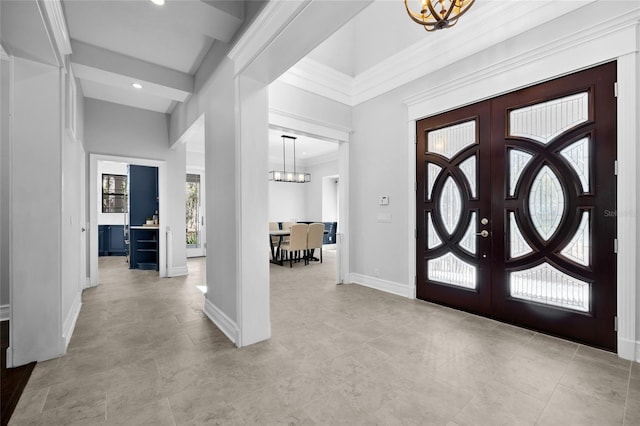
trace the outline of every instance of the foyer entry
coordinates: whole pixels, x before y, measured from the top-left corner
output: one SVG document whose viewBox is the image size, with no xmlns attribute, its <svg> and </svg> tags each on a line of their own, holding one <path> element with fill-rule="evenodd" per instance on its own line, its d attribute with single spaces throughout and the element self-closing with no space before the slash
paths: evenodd
<svg viewBox="0 0 640 426">
<path fill-rule="evenodd" d="M 429 118 L 417 122 L 417 297 L 611 350 L 616 350 L 615 316 L 616 312 L 616 182 L 615 178 L 616 138 L 615 63 L 609 63 Z"/>
</svg>

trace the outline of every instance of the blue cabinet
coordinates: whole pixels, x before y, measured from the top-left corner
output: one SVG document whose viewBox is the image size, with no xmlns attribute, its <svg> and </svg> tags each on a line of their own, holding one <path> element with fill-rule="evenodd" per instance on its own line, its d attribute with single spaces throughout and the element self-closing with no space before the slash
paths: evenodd
<svg viewBox="0 0 640 426">
<path fill-rule="evenodd" d="M 128 176 L 129 202 L 129 268 L 134 269 L 143 269 L 158 270 L 158 257 L 159 239 L 158 228 L 143 227 L 147 218 L 152 218 L 158 210 L 158 168 L 145 166 L 129 165 Z"/>
<path fill-rule="evenodd" d="M 98 229 L 99 251 L 99 256 L 123 256 L 126 254 L 126 250 L 124 238 L 124 225 L 99 225 Z"/>
<path fill-rule="evenodd" d="M 147 218 L 151 218 L 158 209 L 158 168 L 145 166 L 129 165 L 129 172 L 128 176 L 129 180 L 129 224 L 132 226 L 139 226 L 145 224 Z"/>
<path fill-rule="evenodd" d="M 130 228 L 130 269 L 135 269 L 158 270 L 158 258 L 159 248 L 158 228 L 147 228 L 140 226 Z"/>
</svg>

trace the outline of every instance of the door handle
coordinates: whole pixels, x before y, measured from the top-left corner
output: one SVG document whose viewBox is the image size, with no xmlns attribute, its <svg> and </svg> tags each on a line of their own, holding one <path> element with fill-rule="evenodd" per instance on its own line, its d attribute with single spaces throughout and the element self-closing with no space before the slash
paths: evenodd
<svg viewBox="0 0 640 426">
<path fill-rule="evenodd" d="M 480 236 L 482 236 L 480 237 L 487 238 L 489 236 L 489 232 L 487 230 L 483 230 L 480 232 L 475 234 Z"/>
</svg>

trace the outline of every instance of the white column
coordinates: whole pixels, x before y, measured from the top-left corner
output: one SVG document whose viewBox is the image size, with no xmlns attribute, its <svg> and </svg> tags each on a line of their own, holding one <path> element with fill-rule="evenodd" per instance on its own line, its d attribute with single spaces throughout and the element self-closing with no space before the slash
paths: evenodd
<svg viewBox="0 0 640 426">
<path fill-rule="evenodd" d="M 638 238 L 637 234 L 638 224 L 638 192 L 639 186 L 637 168 L 640 160 L 637 148 L 637 115 L 638 111 L 637 96 L 638 84 L 637 68 L 637 52 L 619 57 L 617 66 L 618 78 L 618 185 L 617 210 L 618 246 L 617 275 L 618 337 L 618 353 L 621 358 L 638 360 L 636 327 L 638 322 L 636 309 L 639 303 L 636 287 L 638 276 Z"/>
<path fill-rule="evenodd" d="M 267 245 L 268 239 L 268 95 L 267 85 L 240 74 L 235 80 L 236 96 L 236 214 L 237 268 L 238 320 L 239 333 L 237 345 L 243 347 L 269 338 L 271 334 L 269 295 L 269 266 Z"/>
</svg>

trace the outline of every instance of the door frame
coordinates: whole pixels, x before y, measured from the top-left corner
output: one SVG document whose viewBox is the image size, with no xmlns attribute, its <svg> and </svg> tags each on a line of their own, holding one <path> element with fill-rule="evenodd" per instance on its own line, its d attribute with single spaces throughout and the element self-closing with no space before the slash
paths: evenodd
<svg viewBox="0 0 640 426">
<path fill-rule="evenodd" d="M 200 248 L 186 248 L 187 258 L 194 257 L 201 257 L 206 256 L 206 223 L 204 223 L 204 219 L 206 216 L 206 208 L 205 169 L 191 166 L 187 166 L 186 174 L 198 174 L 200 177 L 200 194 L 199 198 L 200 206 L 199 212 L 200 230 Z"/>
<path fill-rule="evenodd" d="M 637 260 L 636 237 L 637 224 L 635 218 L 637 193 L 639 189 L 635 172 L 637 153 L 635 142 L 637 135 L 635 106 L 639 97 L 636 77 L 639 70 L 637 63 L 638 24 L 634 22 L 611 31 L 611 26 L 594 30 L 599 36 L 569 38 L 567 49 L 555 49 L 552 45 L 531 46 L 528 52 L 519 51 L 490 67 L 480 74 L 474 69 L 445 83 L 433 90 L 415 94 L 404 101 L 408 108 L 407 133 L 408 148 L 407 169 L 407 188 L 415 188 L 416 176 L 416 125 L 418 120 L 532 85 L 560 77 L 613 60 L 617 60 L 617 81 L 619 90 L 617 100 L 618 194 L 626 194 L 617 198 L 617 211 L 623 213 L 617 215 L 617 227 L 628 231 L 618 235 L 617 285 L 618 355 L 623 359 L 640 360 L 640 343 L 636 339 L 636 322 L 637 298 L 635 284 L 637 276 L 635 265 Z M 408 252 L 408 276 L 414 280 L 412 295 L 416 299 L 416 196 L 415 191 L 408 198 L 408 226 L 407 230 Z M 509 79 L 501 78 L 506 73 L 511 73 Z"/>
<path fill-rule="evenodd" d="M 93 287 L 97 286 L 99 281 L 98 260 L 98 195 L 101 184 L 98 180 L 97 176 L 98 170 L 98 161 L 105 161 L 120 162 L 137 165 L 154 167 L 158 167 L 159 205 L 159 214 L 160 218 L 167 217 L 167 166 L 165 160 L 155 160 L 132 157 L 109 155 L 90 153 L 89 156 L 90 161 L 89 174 L 89 250 L 90 254 L 89 263 L 89 286 Z M 161 228 L 159 234 L 159 277 L 167 277 L 167 241 L 166 234 Z"/>
</svg>

